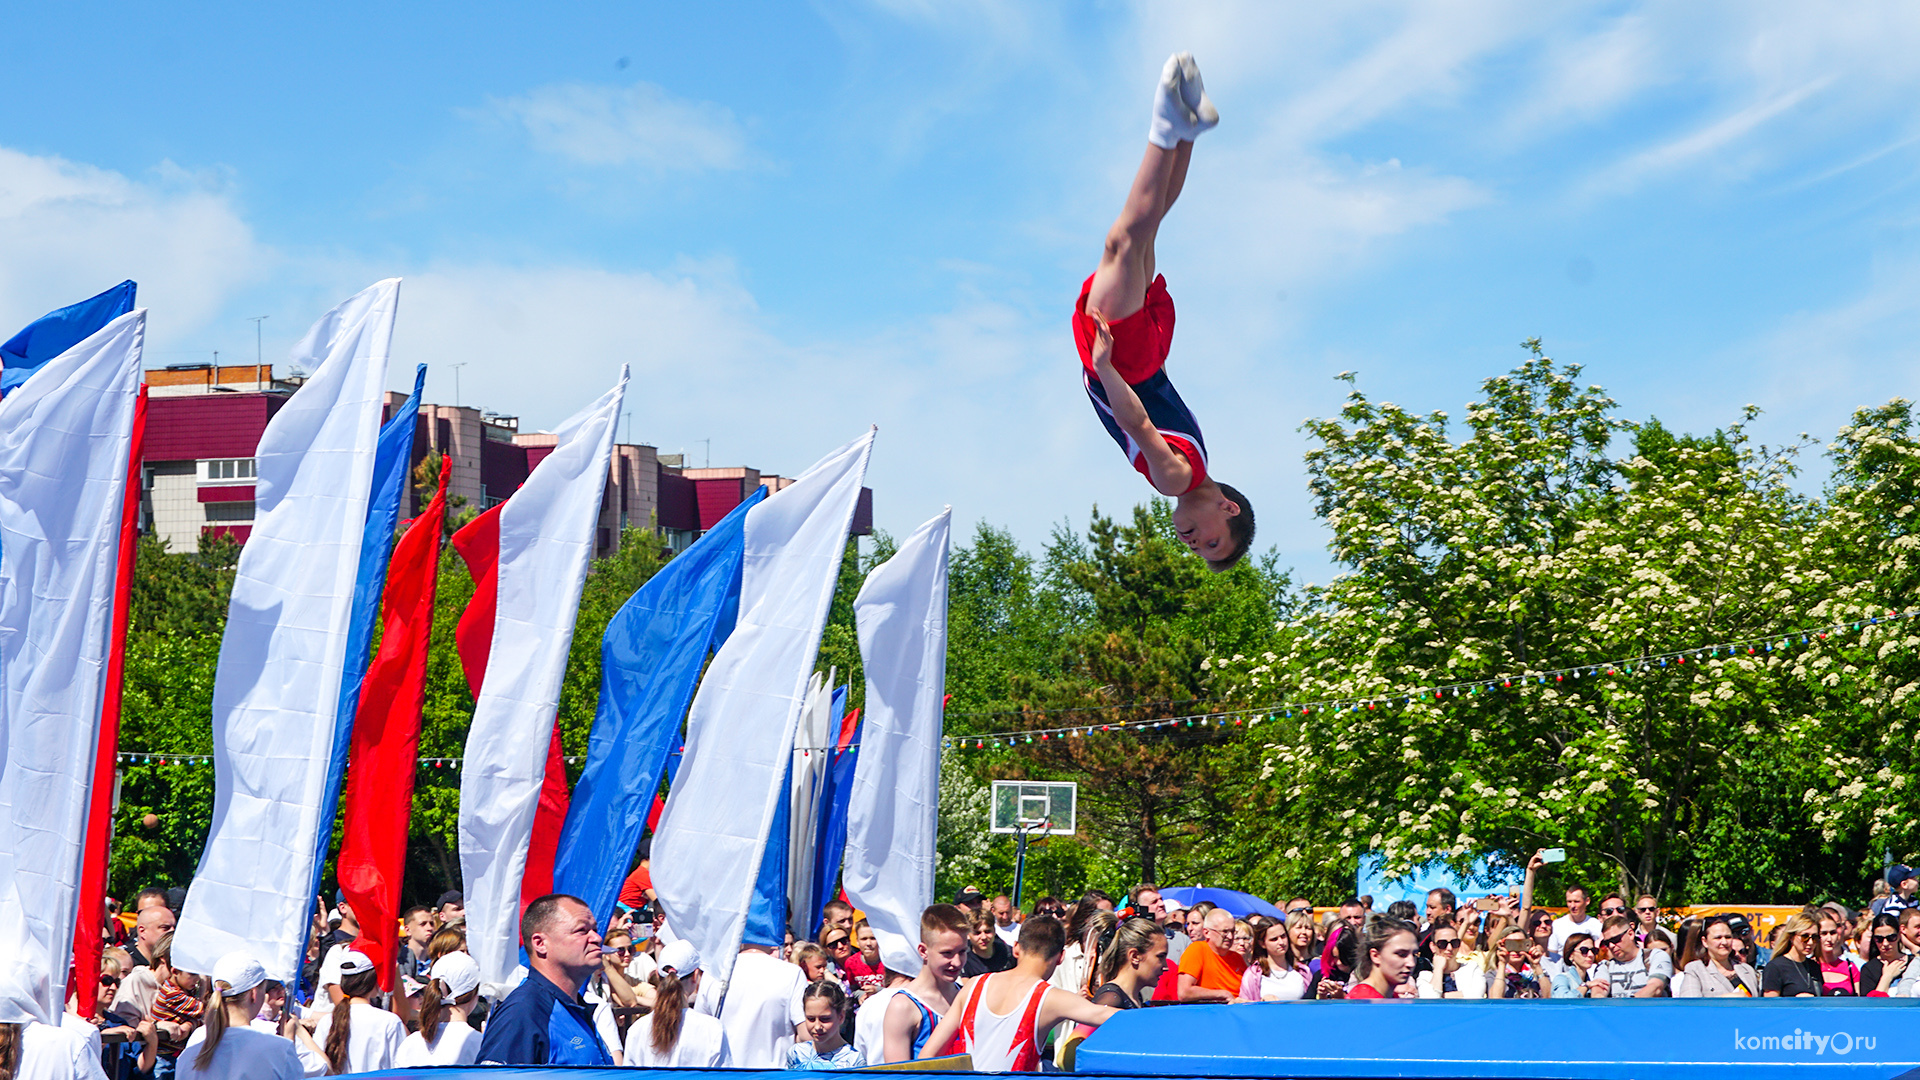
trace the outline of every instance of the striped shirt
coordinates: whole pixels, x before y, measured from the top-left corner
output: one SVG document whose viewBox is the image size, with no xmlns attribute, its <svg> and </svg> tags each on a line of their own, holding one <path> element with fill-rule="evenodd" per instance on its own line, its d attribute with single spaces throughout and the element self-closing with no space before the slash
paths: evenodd
<svg viewBox="0 0 1920 1080">
<path fill-rule="evenodd" d="M 177 1058 L 191 1034 L 191 1029 L 200 1025 L 203 1018 L 204 1006 L 200 1000 L 178 986 L 169 978 L 161 984 L 152 1008 L 151 1017 L 157 1024 L 161 1022 L 185 1025 L 189 1030 L 179 1039 L 171 1038 L 164 1028 L 158 1030 L 158 1053 L 161 1057 Z"/>
</svg>

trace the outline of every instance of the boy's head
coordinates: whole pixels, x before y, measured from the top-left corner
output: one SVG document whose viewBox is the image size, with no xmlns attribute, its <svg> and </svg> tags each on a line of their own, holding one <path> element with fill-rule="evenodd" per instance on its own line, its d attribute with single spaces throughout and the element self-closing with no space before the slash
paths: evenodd
<svg viewBox="0 0 1920 1080">
<path fill-rule="evenodd" d="M 964 969 L 968 946 L 969 917 L 953 904 L 934 904 L 924 910 L 921 922 L 921 940 L 919 951 L 925 965 L 935 977 L 950 982 L 956 981 Z"/>
<path fill-rule="evenodd" d="M 1019 933 L 1014 954 L 1021 959 L 1036 959 L 1045 963 L 1050 972 L 1063 953 L 1065 945 L 1065 930 L 1059 920 L 1044 915 L 1025 920 Z"/>
<path fill-rule="evenodd" d="M 1173 523 L 1180 540 L 1202 557 L 1214 572 L 1225 572 L 1239 562 L 1251 547 L 1255 529 L 1254 512 L 1244 496 L 1232 486 L 1210 480 L 1191 491 L 1177 497 L 1172 515 Z"/>
</svg>

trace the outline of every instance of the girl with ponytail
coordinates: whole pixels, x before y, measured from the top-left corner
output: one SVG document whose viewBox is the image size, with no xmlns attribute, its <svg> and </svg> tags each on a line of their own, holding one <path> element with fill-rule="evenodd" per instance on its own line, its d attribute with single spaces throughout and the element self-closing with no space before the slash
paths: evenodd
<svg viewBox="0 0 1920 1080">
<path fill-rule="evenodd" d="M 209 993 L 204 1003 L 203 1023 L 188 1039 L 176 1063 L 179 1075 L 197 1080 L 295 1080 L 304 1074 L 301 1059 L 292 1041 L 250 1026 L 266 1001 L 265 973 L 261 965 L 246 953 L 234 952 L 221 957 L 214 966 Z"/>
<path fill-rule="evenodd" d="M 331 1075 L 376 1071 L 393 1067 L 395 1057 L 407 1034 L 404 1024 L 398 1016 L 372 1005 L 370 999 L 379 990 L 373 962 L 361 952 L 344 950 L 341 961 L 341 998 L 330 1012 L 321 1015 L 313 1036 L 323 1047 Z"/>
<path fill-rule="evenodd" d="M 1165 970 L 1169 953 L 1166 938 L 1160 927 L 1146 918 L 1133 918 L 1118 926 L 1107 947 L 1102 949 L 1099 963 L 1095 970 L 1100 985 L 1093 997 L 1094 1003 L 1114 1008 L 1127 1009 L 1142 1006 Z"/>
<path fill-rule="evenodd" d="M 628 1030 L 624 1047 L 624 1062 L 627 1067 L 717 1068 L 731 1065 L 731 1056 L 720 1021 L 689 1008 L 697 993 L 702 976 L 700 956 L 687 940 L 677 940 L 664 946 L 657 955 L 658 966 L 653 976 L 656 1000 L 652 1012 L 636 1021 Z"/>
<path fill-rule="evenodd" d="M 405 1039 L 395 1057 L 394 1067 L 474 1064 L 478 1059 L 482 1036 L 467 1022 L 476 1001 L 481 975 L 477 962 L 468 953 L 456 951 L 442 956 L 433 963 L 419 1009 L 420 1029 Z"/>
</svg>

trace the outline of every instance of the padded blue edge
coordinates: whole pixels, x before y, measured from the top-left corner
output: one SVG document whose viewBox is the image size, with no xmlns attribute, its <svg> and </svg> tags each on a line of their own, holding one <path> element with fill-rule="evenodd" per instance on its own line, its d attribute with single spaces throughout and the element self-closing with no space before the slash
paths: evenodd
<svg viewBox="0 0 1920 1080">
<path fill-rule="evenodd" d="M 1115 1017 L 1080 1045 L 1076 1062 L 1079 1073 L 1142 1076 L 1393 1078 L 1506 1078 L 1538 1080 L 1743 1078 L 1753 1080 L 1814 1074 L 1892 1080 L 1920 1066 L 1920 1000 L 1827 999 L 1568 1001 L 1318 1001 L 1228 1006 L 1178 1006 L 1131 1010 Z"/>
</svg>

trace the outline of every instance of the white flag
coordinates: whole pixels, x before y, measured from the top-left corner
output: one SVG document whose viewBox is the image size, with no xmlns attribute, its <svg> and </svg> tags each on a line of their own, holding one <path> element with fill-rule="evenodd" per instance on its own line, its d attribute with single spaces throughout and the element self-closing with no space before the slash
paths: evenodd
<svg viewBox="0 0 1920 1080">
<path fill-rule="evenodd" d="M 855 616 L 867 687 L 856 766 L 848 810 L 848 836 L 842 872 L 843 885 L 853 905 L 866 913 L 888 969 L 909 973 L 919 971 L 920 912 L 934 902 L 934 871 L 948 614 L 948 566 L 951 508 L 914 531 L 887 562 L 868 575 L 855 603 Z"/>
<path fill-rule="evenodd" d="M 488 659 L 464 752 L 458 822 L 469 950 L 480 965 L 483 982 L 506 983 L 517 966 L 521 887 L 582 588 L 595 548 L 596 530 L 628 373 L 623 365 L 617 385 L 556 429 L 556 445 L 498 512 L 497 606 Z"/>
<path fill-rule="evenodd" d="M 674 932 L 697 946 L 710 979 L 727 980 L 738 949 L 778 800 L 789 798 L 787 772 L 797 724 L 875 437 L 871 431 L 814 464 L 791 485 L 748 510 L 739 616 L 734 631 L 714 657 L 690 707 L 685 755 L 669 794 L 652 846 L 653 881 Z"/>
<path fill-rule="evenodd" d="M 211 830 L 176 929 L 172 960 L 183 970 L 205 973 L 227 952 L 244 950 L 261 962 L 270 978 L 291 982 L 303 960 L 309 927 L 320 815 L 334 813 L 325 800 L 356 576 L 366 517 L 400 280 L 381 280 L 324 315 L 293 350 L 290 358 L 313 373 L 268 423 L 257 447 L 256 520 L 238 563 L 214 687 L 212 722 L 216 776 Z"/>
<path fill-rule="evenodd" d="M 132 426 L 140 379 L 145 310 L 122 315 L 44 366 L 0 402 L 0 1022 L 59 1024 L 73 947 L 77 898 L 111 625 Z"/>
</svg>

